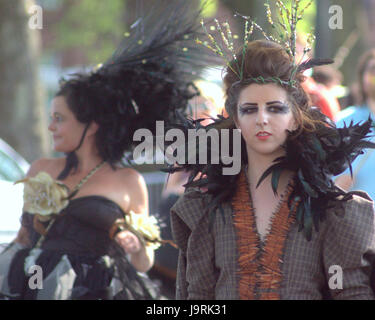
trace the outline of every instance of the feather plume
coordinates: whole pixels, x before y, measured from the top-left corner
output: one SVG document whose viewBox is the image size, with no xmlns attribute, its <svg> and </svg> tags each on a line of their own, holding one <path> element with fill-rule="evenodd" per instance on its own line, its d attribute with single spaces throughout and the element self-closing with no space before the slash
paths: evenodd
<svg viewBox="0 0 375 320">
<path fill-rule="evenodd" d="M 163 121 L 168 122 L 174 120 L 175 110 L 185 111 L 191 98 L 200 94 L 192 82 L 199 79 L 204 68 L 218 65 L 221 61 L 215 56 L 202 48 L 195 43 L 195 38 L 200 35 L 200 16 L 202 8 L 195 1 L 173 0 L 155 0 L 145 16 L 138 17 L 131 30 L 126 35 L 112 56 L 90 75 L 87 84 L 93 91 L 102 90 L 107 92 L 113 99 L 113 105 L 116 110 L 112 113 L 116 119 L 119 115 L 127 120 L 118 127 L 119 133 L 114 137 L 114 141 L 120 136 L 126 136 L 128 142 L 127 151 L 133 144 L 132 139 L 134 132 L 141 127 L 155 133 L 155 121 Z M 97 110 L 98 118 L 103 118 L 105 113 L 109 112 L 107 107 L 102 110 Z M 111 123 L 119 123 L 114 119 L 107 119 Z"/>
<path fill-rule="evenodd" d="M 330 64 L 334 63 L 335 62 L 331 59 L 327 59 L 311 58 L 313 59 L 309 59 L 299 65 L 297 69 L 297 73 L 304 72 L 304 71 L 312 68 L 318 66 Z"/>
</svg>

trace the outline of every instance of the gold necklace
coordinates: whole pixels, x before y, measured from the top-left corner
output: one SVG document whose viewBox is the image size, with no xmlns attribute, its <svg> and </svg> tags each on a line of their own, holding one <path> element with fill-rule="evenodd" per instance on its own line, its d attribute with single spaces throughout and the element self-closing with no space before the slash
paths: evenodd
<svg viewBox="0 0 375 320">
<path fill-rule="evenodd" d="M 93 175 L 105 164 L 105 162 L 104 160 L 100 163 L 94 168 L 74 187 L 72 191 L 68 197 L 68 199 L 72 199 L 77 193 L 85 182 Z"/>
</svg>

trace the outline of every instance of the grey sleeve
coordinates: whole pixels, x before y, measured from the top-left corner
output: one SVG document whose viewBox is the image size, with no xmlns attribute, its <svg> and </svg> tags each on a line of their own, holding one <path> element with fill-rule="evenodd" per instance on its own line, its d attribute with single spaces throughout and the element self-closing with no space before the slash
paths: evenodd
<svg viewBox="0 0 375 320">
<path fill-rule="evenodd" d="M 367 300 L 375 299 L 374 294 L 370 282 L 370 277 L 375 256 L 375 225 L 373 205 L 372 202 L 355 195 L 354 199 L 348 201 L 343 204 L 344 210 L 339 210 L 335 212 L 331 212 L 327 218 L 328 227 L 323 244 L 323 257 L 324 269 L 331 295 L 335 299 L 350 300 L 354 299 Z"/>
</svg>

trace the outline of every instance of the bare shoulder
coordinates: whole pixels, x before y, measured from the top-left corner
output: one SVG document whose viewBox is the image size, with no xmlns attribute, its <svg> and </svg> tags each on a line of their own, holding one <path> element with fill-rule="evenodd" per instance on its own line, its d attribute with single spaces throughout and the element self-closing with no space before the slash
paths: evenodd
<svg viewBox="0 0 375 320">
<path fill-rule="evenodd" d="M 146 183 L 141 173 L 132 168 L 122 168 L 115 171 L 117 184 L 121 189 L 125 190 L 129 200 L 129 204 L 128 209 L 140 213 L 142 212 L 147 213 L 148 211 L 148 192 Z"/>
<path fill-rule="evenodd" d="M 27 174 L 28 177 L 33 177 L 39 173 L 39 172 L 44 171 L 48 173 L 53 176 L 55 176 L 59 169 L 63 167 L 64 163 L 64 158 L 40 158 L 32 163 Z"/>
<path fill-rule="evenodd" d="M 145 180 L 141 173 L 136 170 L 132 168 L 122 168 L 116 170 L 116 176 L 119 182 L 124 185 L 129 186 L 133 188 L 142 188 L 146 186 Z"/>
</svg>

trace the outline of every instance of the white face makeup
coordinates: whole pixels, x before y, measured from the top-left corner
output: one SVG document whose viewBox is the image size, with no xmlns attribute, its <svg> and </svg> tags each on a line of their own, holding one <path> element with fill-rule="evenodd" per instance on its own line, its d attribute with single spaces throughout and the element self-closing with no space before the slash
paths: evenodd
<svg viewBox="0 0 375 320">
<path fill-rule="evenodd" d="M 287 93 L 284 89 L 273 83 L 267 84 L 252 84 L 242 89 L 238 101 L 236 123 L 237 128 L 241 129 L 242 135 L 246 143 L 248 153 L 254 152 L 263 155 L 278 156 L 283 149 L 282 148 L 287 136 L 287 130 L 292 130 L 296 129 L 296 125 L 292 111 L 292 107 L 287 98 Z"/>
<path fill-rule="evenodd" d="M 79 142 L 84 130 L 84 124 L 80 123 L 69 108 L 64 97 L 58 96 L 53 99 L 50 113 L 51 117 L 50 123 L 47 129 L 52 133 L 53 143 L 53 147 L 55 151 L 62 152 L 70 152 L 78 146 Z"/>
</svg>

